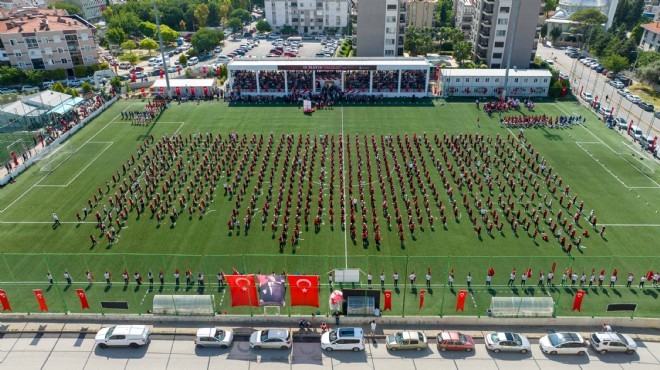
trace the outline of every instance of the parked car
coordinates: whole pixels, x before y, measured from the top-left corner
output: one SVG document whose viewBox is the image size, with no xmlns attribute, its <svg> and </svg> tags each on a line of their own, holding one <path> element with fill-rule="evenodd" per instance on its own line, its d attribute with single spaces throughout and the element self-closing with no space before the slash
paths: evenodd
<svg viewBox="0 0 660 370">
<path fill-rule="evenodd" d="M 520 334 L 509 332 L 496 332 L 485 336 L 485 344 L 487 349 L 495 352 L 508 351 L 526 353 L 532 348 L 528 339 Z"/>
<path fill-rule="evenodd" d="M 135 74 L 136 78 L 137 79 L 141 79 L 146 78 L 149 76 L 145 73 L 143 72 L 139 72 Z"/>
<path fill-rule="evenodd" d="M 0 88 L 0 94 L 4 94 L 17 93 L 18 91 L 16 89 L 10 88 Z"/>
<path fill-rule="evenodd" d="M 641 102 L 641 98 L 639 96 L 631 94 L 630 94 L 626 96 L 626 99 L 630 101 L 635 104 L 639 104 L 637 103 Z"/>
<path fill-rule="evenodd" d="M 639 126 L 635 125 L 633 125 L 630 130 L 629 133 L 630 136 L 636 141 L 640 140 L 641 139 L 643 135 L 643 131 L 642 130 Z"/>
<path fill-rule="evenodd" d="M 39 88 L 35 86 L 26 86 L 28 85 L 21 87 L 21 92 L 25 93 L 32 92 L 38 92 L 39 90 Z"/>
<path fill-rule="evenodd" d="M 583 355 L 587 353 L 587 343 L 579 333 L 573 332 L 556 332 L 542 337 L 539 341 L 539 347 L 543 353 L 554 355 L 559 354 L 574 354 Z"/>
<path fill-rule="evenodd" d="M 144 68 L 142 67 L 135 67 L 131 69 L 127 72 L 131 73 L 144 72 Z"/>
<path fill-rule="evenodd" d="M 364 350 L 364 337 L 363 330 L 358 327 L 352 327 L 350 328 L 340 328 L 326 332 L 321 337 L 321 348 L 324 350 L 329 352 L 335 350 L 351 350 L 355 352 L 362 350 Z"/>
<path fill-rule="evenodd" d="M 222 51 L 222 47 L 218 46 L 214 48 L 214 53 L 216 53 L 216 54 L 221 52 Z"/>
<path fill-rule="evenodd" d="M 167 69 L 167 73 L 174 73 L 178 71 L 178 67 L 176 66 L 172 66 Z"/>
<path fill-rule="evenodd" d="M 560 71 L 559 76 L 560 78 L 564 80 L 568 80 L 570 77 L 567 73 L 561 72 Z"/>
<path fill-rule="evenodd" d="M 100 348 L 106 348 L 110 346 L 128 346 L 132 348 L 136 348 L 148 344 L 150 341 L 151 330 L 146 325 L 118 325 L 114 326 L 103 328 L 96 333 L 95 342 Z"/>
<path fill-rule="evenodd" d="M 625 119 L 624 119 L 621 117 L 616 117 L 614 120 L 614 122 L 617 128 L 621 130 L 627 130 L 628 124 Z"/>
<path fill-rule="evenodd" d="M 632 80 L 624 76 L 618 75 L 614 78 L 616 79 L 623 83 L 626 87 L 630 86 L 632 84 Z"/>
<path fill-rule="evenodd" d="M 211 347 L 228 348 L 231 344 L 233 340 L 233 334 L 231 330 L 224 330 L 217 328 L 199 328 L 196 334 L 195 343 L 198 348 Z"/>
<path fill-rule="evenodd" d="M 610 79 L 614 78 L 615 74 L 613 71 L 609 71 L 606 73 L 606 77 Z"/>
<path fill-rule="evenodd" d="M 605 116 L 609 116 L 612 108 L 610 107 L 603 106 L 601 105 L 598 110 L 598 113 Z"/>
<path fill-rule="evenodd" d="M 654 116 L 657 118 L 660 118 L 660 111 L 656 111 L 658 112 L 655 112 Z"/>
<path fill-rule="evenodd" d="M 617 90 L 617 92 L 618 94 L 623 96 L 625 97 L 631 94 L 631 92 L 629 90 L 625 89 L 621 89 Z"/>
<path fill-rule="evenodd" d="M 637 345 L 631 337 L 627 335 L 614 332 L 598 332 L 591 334 L 589 340 L 592 348 L 601 354 L 605 354 L 609 352 L 624 352 L 628 354 L 633 354 L 637 349 Z"/>
<path fill-rule="evenodd" d="M 640 101 L 638 104 L 643 110 L 649 112 L 653 112 L 654 110 L 654 106 L 648 102 Z"/>
<path fill-rule="evenodd" d="M 437 335 L 437 346 L 440 351 L 464 351 L 469 352 L 473 350 L 475 345 L 474 340 L 471 336 L 463 334 L 459 332 L 453 331 L 446 332 L 442 332 Z"/>
<path fill-rule="evenodd" d="M 426 335 L 420 332 L 405 331 L 386 335 L 386 345 L 387 349 L 394 351 L 402 349 L 405 350 L 409 349 L 413 349 L 419 351 L 428 348 L 428 344 Z"/>
<path fill-rule="evenodd" d="M 581 95 L 582 99 L 589 103 L 591 103 L 593 101 L 593 97 L 591 93 L 585 92 L 584 91 Z"/>
<path fill-rule="evenodd" d="M 292 339 L 289 331 L 284 329 L 270 329 L 268 330 L 256 331 L 251 334 L 249 341 L 250 347 L 256 349 L 286 349 L 291 348 L 292 343 Z"/>
<path fill-rule="evenodd" d="M 615 88 L 618 89 L 623 89 L 624 87 L 623 83 L 622 83 L 619 81 L 610 81 L 609 84 Z"/>
<path fill-rule="evenodd" d="M 602 72 L 604 69 L 604 67 L 600 66 L 599 64 L 598 66 L 593 69 L 597 72 L 595 73 L 602 73 Z"/>
</svg>

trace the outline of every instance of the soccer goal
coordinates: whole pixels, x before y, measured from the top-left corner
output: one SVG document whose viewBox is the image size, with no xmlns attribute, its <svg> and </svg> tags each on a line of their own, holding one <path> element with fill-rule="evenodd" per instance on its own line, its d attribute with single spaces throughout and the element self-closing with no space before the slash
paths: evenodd
<svg viewBox="0 0 660 370">
<path fill-rule="evenodd" d="M 625 141 L 621 141 L 617 150 L 617 154 L 628 162 L 634 167 L 647 176 L 651 176 L 657 171 L 658 164 L 654 158 L 650 154 L 645 152 L 640 148 Z"/>
<path fill-rule="evenodd" d="M 60 144 L 52 144 L 46 147 L 40 154 L 40 158 L 36 162 L 41 172 L 52 172 L 67 160 L 70 158 L 74 151 L 71 141 L 68 140 Z"/>
</svg>

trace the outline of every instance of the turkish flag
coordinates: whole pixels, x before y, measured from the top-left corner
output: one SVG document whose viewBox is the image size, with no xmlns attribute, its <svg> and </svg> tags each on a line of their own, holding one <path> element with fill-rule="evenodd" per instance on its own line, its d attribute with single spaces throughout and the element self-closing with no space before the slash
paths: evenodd
<svg viewBox="0 0 660 370">
<path fill-rule="evenodd" d="M 556 262 L 553 262 L 551 269 L 551 272 L 554 273 L 556 268 Z"/>
<path fill-rule="evenodd" d="M 532 269 L 530 268 L 528 268 L 526 274 L 528 278 L 531 278 L 532 274 Z"/>
<path fill-rule="evenodd" d="M 164 93 L 164 87 L 160 87 L 159 90 L 161 95 L 162 94 Z"/>
<path fill-rule="evenodd" d="M 240 275 L 240 274 L 233 266 L 232 269 L 232 275 Z"/>
<path fill-rule="evenodd" d="M 136 82 L 136 74 L 134 73 L 132 73 L 131 78 L 131 82 L 134 83 Z"/>
<path fill-rule="evenodd" d="M 159 77 L 162 79 L 164 76 L 163 70 L 161 68 L 159 71 Z"/>
<path fill-rule="evenodd" d="M 494 268 L 492 267 L 490 267 L 488 271 L 488 276 L 492 276 L 490 277 L 494 276 L 495 272 Z"/>
<path fill-rule="evenodd" d="M 385 290 L 384 293 L 384 306 L 383 311 L 388 310 L 392 311 L 392 305 L 391 307 L 392 301 L 392 294 L 391 290 Z"/>
<path fill-rule="evenodd" d="M 83 289 L 76 289 L 76 291 L 81 302 L 82 308 L 83 309 L 88 308 L 86 309 L 90 309 L 85 293 Z"/>
<path fill-rule="evenodd" d="M 38 301 L 40 308 L 41 311 L 45 311 L 48 312 L 48 308 L 44 297 L 41 289 L 33 289 L 34 293 Z"/>
<path fill-rule="evenodd" d="M 225 277 L 229 286 L 232 299 L 232 307 L 239 306 L 250 306 L 259 307 L 259 301 L 257 295 L 257 290 L 254 281 L 254 275 L 229 275 Z"/>
<path fill-rule="evenodd" d="M 649 270 L 647 273 L 646 277 L 647 281 L 652 281 L 653 279 L 654 274 L 653 270 Z M 1 291 L 0 291 L 0 297 L 1 299 L 1 295 L 5 292 Z M 4 307 L 4 302 L 3 304 L 3 309 Z"/>
<path fill-rule="evenodd" d="M 572 311 L 577 310 L 580 312 L 581 312 L 581 305 L 583 300 L 584 294 L 585 296 L 585 291 L 581 290 L 578 290 L 575 296 L 573 306 Z"/>
<path fill-rule="evenodd" d="M 181 67 L 179 66 L 177 66 L 177 74 L 180 75 L 181 69 Z"/>
<path fill-rule="evenodd" d="M 618 275 L 618 271 L 615 267 L 612 273 L 612 275 L 616 277 Z"/>
<path fill-rule="evenodd" d="M 290 289 L 290 301 L 291 306 L 304 306 L 319 307 L 319 277 L 316 275 L 288 275 L 287 278 Z"/>
<path fill-rule="evenodd" d="M 425 297 L 425 295 L 427 292 L 427 290 L 420 290 L 420 297 L 419 310 L 421 310 L 423 306 Z"/>
<path fill-rule="evenodd" d="M 2 305 L 3 311 L 8 311 L 6 310 L 12 311 L 11 307 L 5 292 L 4 290 L 0 290 L 0 302 Z"/>
<path fill-rule="evenodd" d="M 466 290 L 460 290 L 458 293 L 456 308 L 456 312 L 457 311 L 459 310 L 464 311 L 464 306 L 466 297 L 468 293 L 468 291 Z"/>
<path fill-rule="evenodd" d="M 191 95 L 194 96 L 195 96 L 195 89 L 193 86 L 191 89 Z"/>
<path fill-rule="evenodd" d="M 175 89 L 177 96 L 180 96 L 180 89 L 181 88 L 177 87 Z"/>
<path fill-rule="evenodd" d="M 142 98 L 146 97 L 146 95 L 145 88 L 141 88 L 141 95 L 144 97 Z"/>
<path fill-rule="evenodd" d="M 207 74 L 207 68 L 205 65 L 203 68 L 203 74 Z"/>
<path fill-rule="evenodd" d="M 203 87 L 203 91 L 205 96 L 209 95 L 208 94 L 208 89 L 207 87 Z"/>
</svg>

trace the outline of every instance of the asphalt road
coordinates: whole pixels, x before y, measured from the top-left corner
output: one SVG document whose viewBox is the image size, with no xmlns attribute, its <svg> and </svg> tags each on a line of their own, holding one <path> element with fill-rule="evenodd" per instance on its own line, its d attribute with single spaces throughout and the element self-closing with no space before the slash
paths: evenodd
<svg viewBox="0 0 660 370">
<path fill-rule="evenodd" d="M 626 119 L 627 123 L 633 120 L 635 125 L 641 122 L 645 135 L 650 126 L 652 132 L 656 135 L 660 134 L 660 120 L 656 119 L 653 112 L 647 112 L 643 110 L 617 93 L 615 88 L 607 83 L 611 80 L 606 77 L 585 66 L 576 59 L 573 59 L 566 55 L 563 50 L 552 48 L 539 44 L 537 55 L 541 58 L 545 60 L 556 58 L 555 63 L 555 67 L 561 71 L 569 74 L 572 87 L 575 96 L 579 95 L 582 87 L 584 92 L 589 92 L 594 96 L 598 96 L 601 103 L 606 97 L 609 99 L 600 106 L 615 107 L 614 115 Z M 660 111 L 660 106 L 655 108 Z"/>
<path fill-rule="evenodd" d="M 237 338 L 229 349 L 196 349 L 191 335 L 166 336 L 154 335 L 149 345 L 138 349 L 122 348 L 99 349 L 94 344 L 93 334 L 0 334 L 0 369 L 64 369 L 68 370 L 85 369 L 138 369 L 143 370 L 160 369 L 229 369 L 233 370 L 254 369 L 338 369 L 356 370 L 361 369 L 379 370 L 494 369 L 546 369 L 550 370 L 567 369 L 596 369 L 600 370 L 617 369 L 654 370 L 660 367 L 660 343 L 639 343 L 638 352 L 632 355 L 620 354 L 599 355 L 590 349 L 587 356 L 556 356 L 544 355 L 540 350 L 536 341 L 532 341 L 532 351 L 526 354 L 514 353 L 493 353 L 486 350 L 482 341 L 478 341 L 475 351 L 469 353 L 461 352 L 438 352 L 433 340 L 426 351 L 387 351 L 383 340 L 369 340 L 365 352 L 322 352 L 318 338 L 296 338 L 291 350 L 251 350 L 245 337 Z"/>
</svg>

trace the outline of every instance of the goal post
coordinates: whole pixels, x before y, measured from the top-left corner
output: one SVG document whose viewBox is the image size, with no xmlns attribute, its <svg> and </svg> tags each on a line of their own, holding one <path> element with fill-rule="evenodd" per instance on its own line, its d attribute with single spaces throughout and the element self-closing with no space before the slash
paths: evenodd
<svg viewBox="0 0 660 370">
<path fill-rule="evenodd" d="M 617 155 L 627 161 L 634 167 L 647 176 L 652 176 L 656 172 L 658 165 L 655 159 L 650 154 L 645 152 L 640 148 L 625 141 L 621 141 L 617 149 Z"/>
<path fill-rule="evenodd" d="M 35 162 L 39 168 L 40 172 L 52 172 L 66 161 L 74 152 L 74 150 L 70 140 L 64 142 L 59 144 L 52 144 L 46 147 L 40 154 L 40 158 Z"/>
</svg>

